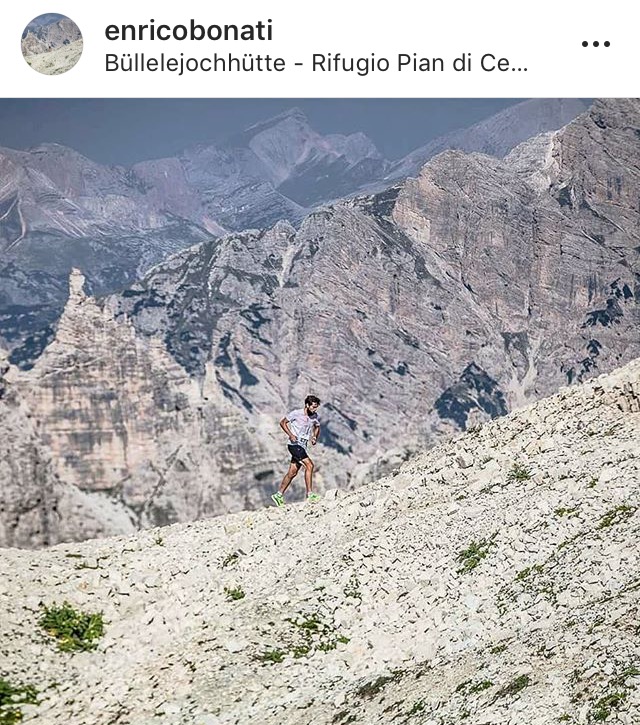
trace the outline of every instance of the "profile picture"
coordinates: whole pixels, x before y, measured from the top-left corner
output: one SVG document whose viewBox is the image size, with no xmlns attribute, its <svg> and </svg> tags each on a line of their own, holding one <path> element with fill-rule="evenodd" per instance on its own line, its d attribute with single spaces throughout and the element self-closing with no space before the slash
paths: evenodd
<svg viewBox="0 0 640 725">
<path fill-rule="evenodd" d="M 40 73 L 48 75 L 56 75 L 64 73 L 74 67 L 80 58 L 83 48 L 83 40 L 80 30 L 74 21 L 63 15 L 55 13 L 47 13 L 34 18 L 26 27 L 23 32 L 21 42 L 22 53 L 29 66 Z"/>
</svg>

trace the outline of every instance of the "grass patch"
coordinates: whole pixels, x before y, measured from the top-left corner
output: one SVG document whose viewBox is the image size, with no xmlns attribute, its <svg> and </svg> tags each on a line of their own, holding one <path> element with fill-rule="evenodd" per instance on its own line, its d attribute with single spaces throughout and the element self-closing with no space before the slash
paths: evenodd
<svg viewBox="0 0 640 725">
<path fill-rule="evenodd" d="M 313 652 L 328 652 L 336 649 L 339 643 L 346 644 L 351 640 L 337 632 L 333 626 L 323 621 L 317 613 L 301 614 L 297 619 L 290 618 L 286 619 L 292 626 L 287 633 L 289 639 L 275 650 L 269 650 L 258 657 L 261 661 L 280 662 L 284 656 L 291 655 L 295 658 L 301 658 Z M 273 656 L 267 656 L 270 652 Z"/>
<path fill-rule="evenodd" d="M 532 475 L 529 469 L 519 463 L 515 463 L 510 470 L 507 475 L 507 480 L 509 483 L 523 481 L 531 479 Z"/>
<path fill-rule="evenodd" d="M 302 636 L 304 642 L 295 644 L 292 650 L 294 657 L 300 657 L 305 655 L 313 650 L 324 652 L 328 652 L 336 649 L 338 643 L 348 643 L 350 640 L 346 637 L 338 634 L 333 627 L 325 622 L 315 613 L 305 614 L 300 618 L 286 620 L 294 625 Z"/>
<path fill-rule="evenodd" d="M 575 506 L 570 508 L 562 507 L 558 508 L 554 510 L 554 514 L 559 517 L 568 516 L 576 513 L 578 507 Z"/>
<path fill-rule="evenodd" d="M 458 573 L 468 573 L 477 567 L 484 558 L 486 558 L 493 544 L 494 536 L 489 539 L 485 539 L 478 542 L 474 541 L 464 550 L 459 553 L 456 559 L 462 566 L 458 569 Z"/>
<path fill-rule="evenodd" d="M 532 683 L 528 675 L 520 675 L 496 692 L 496 698 L 514 696 Z"/>
<path fill-rule="evenodd" d="M 489 680 L 481 680 L 475 683 L 471 680 L 467 680 L 457 685 L 455 692 L 459 692 L 465 695 L 472 694 L 476 694 L 492 687 L 494 683 Z"/>
<path fill-rule="evenodd" d="M 43 607 L 43 613 L 38 623 L 50 636 L 57 640 L 59 649 L 65 652 L 94 650 L 97 646 L 96 640 L 104 634 L 104 626 L 102 613 L 83 613 L 76 610 L 66 601 L 60 606 Z"/>
<path fill-rule="evenodd" d="M 607 528 L 616 524 L 621 523 L 634 514 L 636 510 L 636 506 L 629 506 L 625 504 L 622 504 L 608 511 L 602 516 L 598 525 L 598 529 Z"/>
<path fill-rule="evenodd" d="M 589 723 L 600 722 L 606 721 L 613 711 L 619 708 L 627 698 L 627 691 L 621 691 L 608 694 L 597 701 L 593 707 L 588 713 L 587 719 Z"/>
<path fill-rule="evenodd" d="M 37 704 L 37 692 L 34 686 L 28 685 L 13 685 L 4 679 L 0 678 L 0 725 L 14 725 L 22 721 L 23 715 L 20 706 L 27 704 Z"/>
<path fill-rule="evenodd" d="M 245 593 L 241 587 L 235 587 L 231 588 L 225 586 L 224 591 L 228 601 L 235 601 L 243 599 L 245 597 Z"/>
<path fill-rule="evenodd" d="M 631 677 L 636 677 L 640 675 L 640 669 L 634 666 L 630 666 L 623 670 L 622 673 L 612 680 L 611 684 L 615 687 L 621 687 L 625 686 L 626 680 Z"/>
<path fill-rule="evenodd" d="M 519 572 L 516 576 L 516 581 L 523 581 L 527 579 L 532 574 L 536 574 L 541 573 L 543 569 L 543 565 L 537 564 L 531 567 L 527 567 Z"/>
<path fill-rule="evenodd" d="M 475 694 L 483 691 L 493 686 L 493 682 L 489 680 L 483 680 L 478 682 L 471 685 L 467 691 L 471 694 Z"/>
</svg>

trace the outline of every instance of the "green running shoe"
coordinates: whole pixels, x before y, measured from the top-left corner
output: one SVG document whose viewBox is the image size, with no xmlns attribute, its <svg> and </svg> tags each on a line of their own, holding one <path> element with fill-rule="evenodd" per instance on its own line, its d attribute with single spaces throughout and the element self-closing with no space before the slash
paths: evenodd
<svg viewBox="0 0 640 725">
<path fill-rule="evenodd" d="M 271 498 L 277 507 L 281 507 L 285 505 L 285 502 L 284 497 L 282 493 L 278 491 L 271 496 Z"/>
<path fill-rule="evenodd" d="M 318 494 L 314 492 L 310 492 L 307 497 L 307 501 L 310 503 L 315 503 L 320 502 L 321 498 Z"/>
</svg>

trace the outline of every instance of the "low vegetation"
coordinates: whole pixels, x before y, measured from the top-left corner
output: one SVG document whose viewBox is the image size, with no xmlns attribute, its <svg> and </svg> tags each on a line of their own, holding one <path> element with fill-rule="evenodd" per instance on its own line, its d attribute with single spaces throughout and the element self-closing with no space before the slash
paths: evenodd
<svg viewBox="0 0 640 725">
<path fill-rule="evenodd" d="M 41 628 L 57 641 L 59 650 L 66 652 L 94 650 L 97 646 L 97 641 L 104 633 L 104 626 L 102 613 L 84 613 L 75 610 L 66 600 L 61 606 L 43 607 L 43 613 L 38 622 Z"/>
<path fill-rule="evenodd" d="M 298 658 L 303 657 L 313 652 L 328 652 L 334 650 L 340 643 L 345 644 L 349 642 L 348 638 L 336 632 L 333 626 L 322 620 L 317 613 L 300 614 L 297 618 L 289 618 L 284 620 L 293 626 L 287 634 L 287 642 L 274 649 L 266 650 L 256 657 L 261 662 L 281 662 L 288 655 Z"/>
<path fill-rule="evenodd" d="M 528 480 L 531 478 L 531 473 L 529 469 L 519 463 L 515 463 L 507 475 L 507 482 L 518 482 Z"/>
<path fill-rule="evenodd" d="M 37 693 L 35 688 L 30 685 L 15 685 L 0 677 L 0 725 L 15 725 L 23 720 L 23 714 L 21 709 L 21 705 L 30 704 L 37 704 Z"/>
<path fill-rule="evenodd" d="M 621 523 L 627 519 L 635 513 L 636 507 L 623 504 L 608 511 L 602 516 L 598 525 L 599 529 L 607 528 L 616 524 Z"/>
<path fill-rule="evenodd" d="M 235 601 L 243 599 L 245 597 L 245 593 L 241 587 L 225 587 L 224 591 L 228 601 Z"/>
<path fill-rule="evenodd" d="M 494 544 L 493 541 L 493 537 L 476 542 L 472 541 L 469 546 L 458 554 L 457 560 L 462 566 L 458 569 L 458 573 L 467 573 L 475 569 L 488 554 Z"/>
</svg>

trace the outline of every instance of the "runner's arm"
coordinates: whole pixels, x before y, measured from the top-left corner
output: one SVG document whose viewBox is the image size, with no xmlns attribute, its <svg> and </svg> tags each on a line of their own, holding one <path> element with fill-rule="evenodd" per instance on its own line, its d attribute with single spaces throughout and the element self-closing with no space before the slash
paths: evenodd
<svg viewBox="0 0 640 725">
<path fill-rule="evenodd" d="M 319 437 L 320 433 L 320 427 L 319 423 L 315 423 L 311 440 L 312 445 L 315 445 Z"/>
<path fill-rule="evenodd" d="M 297 438 L 292 432 L 289 427 L 287 418 L 283 417 L 280 421 L 280 426 L 287 435 L 292 443 L 297 442 Z"/>
</svg>

